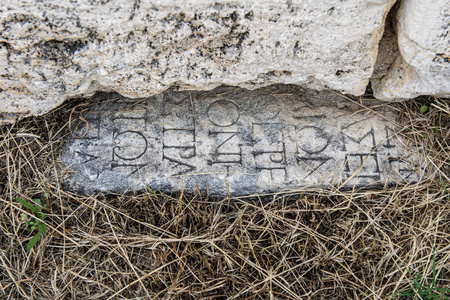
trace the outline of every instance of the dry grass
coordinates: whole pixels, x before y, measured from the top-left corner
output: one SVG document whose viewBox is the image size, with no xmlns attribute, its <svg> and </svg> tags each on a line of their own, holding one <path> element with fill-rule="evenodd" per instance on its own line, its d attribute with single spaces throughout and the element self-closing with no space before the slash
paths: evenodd
<svg viewBox="0 0 450 300">
<path fill-rule="evenodd" d="M 61 109 L 40 118 L 28 119 L 17 124 L 0 129 L 0 299 L 289 299 L 391 299 L 394 292 L 407 289 L 412 281 L 407 269 L 417 272 L 422 267 L 424 278 L 431 278 L 433 241 L 435 246 L 438 286 L 450 287 L 450 198 L 443 185 L 450 189 L 450 149 L 449 145 L 450 101 L 436 98 L 424 98 L 401 104 L 392 104 L 400 113 L 401 133 L 424 149 L 423 154 L 435 176 L 421 183 L 382 190 L 358 192 L 317 191 L 275 196 L 270 199 L 206 199 L 198 195 L 164 195 L 160 194 L 76 196 L 59 189 L 58 157 L 68 133 L 69 112 L 77 103 L 68 103 Z M 42 198 L 46 192 L 50 195 L 46 204 L 48 231 L 29 254 L 25 248 L 32 235 L 26 231 L 19 217 L 26 210 L 14 199 L 18 197 L 31 201 L 35 198 Z M 424 103 L 431 109 L 423 115 L 419 109 Z"/>
</svg>

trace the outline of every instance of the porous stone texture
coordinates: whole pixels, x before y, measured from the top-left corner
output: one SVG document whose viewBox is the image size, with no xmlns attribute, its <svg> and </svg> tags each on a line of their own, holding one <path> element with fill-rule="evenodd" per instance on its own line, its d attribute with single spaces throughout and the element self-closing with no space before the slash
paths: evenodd
<svg viewBox="0 0 450 300">
<path fill-rule="evenodd" d="M 435 0 L 431 1 L 415 0 L 403 0 L 397 15 L 397 23 L 396 27 L 398 39 L 399 54 L 385 76 L 381 78 L 373 78 L 372 84 L 376 98 L 392 101 L 409 99 L 422 95 L 434 95 L 444 97 L 450 97 L 450 0 Z"/>
<path fill-rule="evenodd" d="M 330 89 L 355 95 L 363 94 L 371 74 L 377 54 L 378 41 L 382 35 L 385 17 L 395 0 L 325 0 L 321 1 L 279 0 L 215 1 L 123 0 L 102 1 L 82 0 L 76 1 L 62 0 L 0 0 L 0 123 L 10 122 L 15 117 L 41 114 L 59 105 L 67 98 L 90 95 L 96 91 L 115 91 L 128 97 L 144 97 L 154 95 L 174 86 L 184 89 L 209 90 L 223 84 L 254 88 L 275 83 L 298 84 L 319 89 Z"/>
<path fill-rule="evenodd" d="M 295 88 L 283 91 L 284 87 L 273 86 L 252 91 L 239 88 L 222 87 L 210 92 L 185 91 L 181 92 L 167 91 L 162 94 L 136 101 L 116 94 L 105 94 L 96 99 L 96 104 L 87 110 L 86 106 L 75 107 L 71 123 L 72 137 L 61 159 L 68 168 L 69 174 L 63 183 L 66 188 L 80 193 L 141 191 L 147 188 L 169 192 L 183 190 L 190 193 L 198 191 L 216 195 L 244 195 L 320 187 L 352 188 L 417 180 L 416 161 L 403 145 L 402 139 L 394 135 L 395 128 L 386 120 L 393 117 L 391 112 L 383 110 L 363 110 L 331 92 L 316 92 Z"/>
</svg>

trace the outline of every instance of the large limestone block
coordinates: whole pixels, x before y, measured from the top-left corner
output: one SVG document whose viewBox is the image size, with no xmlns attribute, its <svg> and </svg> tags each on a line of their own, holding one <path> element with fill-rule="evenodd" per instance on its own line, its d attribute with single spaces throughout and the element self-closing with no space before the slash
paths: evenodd
<svg viewBox="0 0 450 300">
<path fill-rule="evenodd" d="M 435 0 L 431 1 L 417 0 L 403 0 L 398 13 L 397 30 L 399 51 L 399 55 L 387 74 L 381 80 L 377 79 L 373 81 L 375 97 L 386 100 L 400 100 L 412 98 L 422 95 L 433 95 L 445 97 L 450 97 L 450 0 Z"/>
<path fill-rule="evenodd" d="M 388 110 L 372 109 L 366 111 L 331 92 L 315 92 L 301 89 L 283 90 L 272 87 L 252 91 L 236 88 L 223 87 L 209 92 L 184 91 L 180 92 L 167 91 L 162 94 L 136 101 L 116 94 L 107 94 L 95 99 L 96 104 L 90 107 L 80 106 L 72 111 L 72 136 L 61 159 L 68 168 L 69 176 L 63 181 L 66 188 L 80 193 L 140 191 L 148 188 L 169 192 L 182 190 L 192 193 L 198 190 L 218 195 L 244 195 L 295 190 L 301 188 L 333 187 L 349 189 L 376 185 L 380 186 L 418 180 L 418 160 L 412 151 L 405 146 L 403 139 L 395 134 L 397 130 L 394 124 L 388 121 L 394 117 Z"/>
<path fill-rule="evenodd" d="M 128 97 L 141 97 L 155 95 L 173 86 L 198 90 L 208 90 L 223 84 L 252 88 L 275 83 L 299 84 L 318 89 L 332 89 L 345 93 L 359 95 L 363 93 L 371 75 L 386 15 L 395 0 L 325 0 L 321 1 L 279 0 L 215 1 L 123 0 L 101 1 L 81 0 L 77 1 L 61 0 L 0 0 L 0 104 L 1 122 L 9 121 L 16 115 L 23 116 L 41 114 L 53 108 L 69 97 L 89 95 L 96 91 L 115 91 Z"/>
</svg>

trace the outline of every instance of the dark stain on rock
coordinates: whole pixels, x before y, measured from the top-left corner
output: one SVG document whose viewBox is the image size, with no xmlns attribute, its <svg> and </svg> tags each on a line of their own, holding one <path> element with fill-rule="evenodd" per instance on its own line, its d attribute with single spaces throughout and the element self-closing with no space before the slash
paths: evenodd
<svg viewBox="0 0 450 300">
<path fill-rule="evenodd" d="M 270 22 L 274 22 L 274 23 L 278 22 L 279 18 L 280 18 L 280 14 L 277 14 L 277 15 L 270 18 L 269 21 Z"/>
<path fill-rule="evenodd" d="M 11 45 L 10 47 L 9 43 L 5 42 L 0 42 L 0 51 L 2 48 L 6 48 L 7 51 L 6 58 L 8 62 L 10 61 Z"/>
<path fill-rule="evenodd" d="M 157 59 L 153 58 L 151 61 L 150 65 L 153 67 L 158 68 L 159 66 L 159 61 Z"/>
<path fill-rule="evenodd" d="M 140 6 L 140 0 L 135 0 L 134 3 L 132 12 L 131 12 L 129 20 L 133 20 L 136 14 L 136 11 L 139 10 Z"/>
<path fill-rule="evenodd" d="M 233 25 L 230 30 L 229 35 L 228 35 L 223 38 L 224 42 L 222 47 L 220 47 L 221 53 L 226 54 L 229 49 L 235 48 L 239 50 L 243 49 L 242 48 L 242 45 L 245 39 L 249 36 L 249 32 L 246 28 L 242 28 L 242 26 L 237 26 Z"/>
<path fill-rule="evenodd" d="M 35 17 L 31 15 L 23 14 L 19 13 L 15 13 L 10 15 L 6 18 L 4 18 L 1 24 L 4 26 L 9 28 L 8 24 L 21 23 L 19 24 L 32 23 L 37 21 L 39 20 Z"/>
<path fill-rule="evenodd" d="M 443 53 L 437 53 L 435 57 L 433 58 L 432 62 L 439 64 L 449 63 L 450 61 L 450 55 L 447 55 Z"/>
<path fill-rule="evenodd" d="M 213 73 L 208 71 L 208 69 L 204 68 L 202 68 L 202 77 L 206 79 L 211 79 Z"/>
<path fill-rule="evenodd" d="M 42 42 L 35 46 L 39 49 L 37 51 L 41 57 L 45 60 L 52 60 L 58 62 L 61 66 L 66 67 L 72 64 L 71 58 L 74 53 L 80 50 L 85 47 L 87 41 L 77 40 L 72 41 L 68 40 L 59 41 L 57 40 L 51 40 Z"/>
<path fill-rule="evenodd" d="M 235 11 L 229 15 L 229 19 L 230 17 L 233 22 L 237 22 L 237 21 L 239 18 L 239 14 Z"/>
<path fill-rule="evenodd" d="M 128 42 L 134 38 L 134 31 L 133 33 L 132 31 L 128 33 L 127 38 L 127 42 Z"/>
<path fill-rule="evenodd" d="M 299 42 L 297 41 L 294 46 L 293 51 L 294 55 L 297 55 L 300 51 Z"/>
</svg>

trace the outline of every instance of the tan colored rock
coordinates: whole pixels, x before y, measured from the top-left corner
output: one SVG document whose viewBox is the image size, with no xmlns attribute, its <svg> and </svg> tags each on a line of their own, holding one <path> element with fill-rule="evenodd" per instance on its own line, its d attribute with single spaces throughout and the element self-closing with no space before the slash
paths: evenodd
<svg viewBox="0 0 450 300">
<path fill-rule="evenodd" d="M 382 34 L 385 17 L 395 0 L 307 1 L 294 0 L 202 1 L 132 1 L 128 0 L 92 1 L 47 0 L 42 2 L 27 0 L 2 0 L 0 12 L 0 123 L 10 122 L 14 117 L 42 114 L 59 105 L 67 98 L 90 95 L 97 91 L 115 91 L 128 97 L 141 97 L 154 95 L 172 87 L 184 89 L 208 90 L 223 84 L 254 88 L 275 83 L 297 84 L 318 89 L 331 89 L 355 95 L 363 94 L 371 74 L 377 54 L 378 42 Z"/>
<path fill-rule="evenodd" d="M 381 78 L 375 78 L 372 81 L 376 98 L 392 101 L 409 99 L 422 95 L 434 95 L 444 97 L 450 97 L 450 0 L 435 0 L 431 1 L 415 0 L 403 0 L 397 15 L 397 28 L 399 55 L 385 76 Z"/>
</svg>

